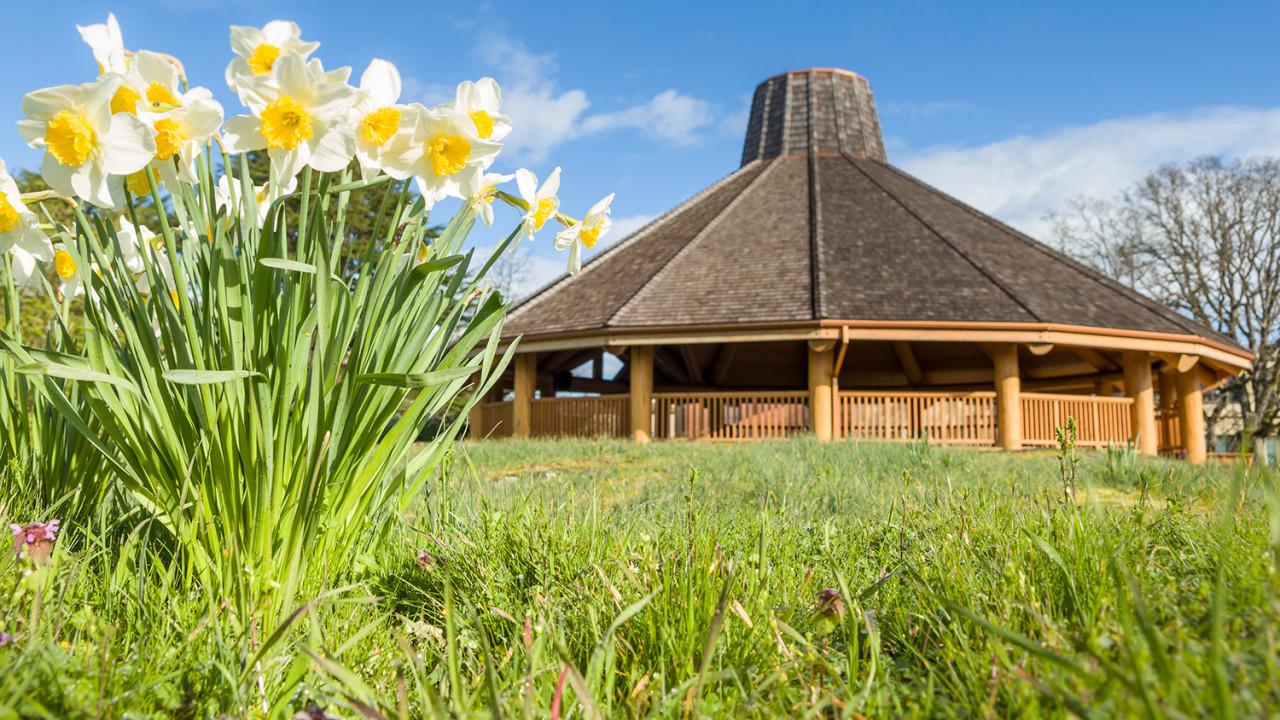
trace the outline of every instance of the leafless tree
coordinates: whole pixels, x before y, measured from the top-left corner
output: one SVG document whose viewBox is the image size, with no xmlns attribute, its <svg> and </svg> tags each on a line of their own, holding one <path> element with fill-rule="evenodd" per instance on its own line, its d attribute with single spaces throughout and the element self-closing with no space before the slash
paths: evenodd
<svg viewBox="0 0 1280 720">
<path fill-rule="evenodd" d="M 532 277 L 532 272 L 530 267 L 531 255 L 527 249 L 522 247 L 518 247 L 501 255 L 489 271 L 487 278 L 506 296 L 516 297 Z"/>
<path fill-rule="evenodd" d="M 1238 406 L 1245 430 L 1260 438 L 1275 435 L 1280 407 L 1277 388 L 1280 353 L 1280 160 L 1267 158 L 1226 162 L 1220 157 L 1205 157 L 1182 166 L 1165 165 L 1113 199 L 1076 198 L 1063 213 L 1050 215 L 1058 246 L 1118 280 L 1173 307 L 1222 334 L 1233 337 L 1257 356 L 1253 369 L 1225 383 L 1210 411 L 1212 420 L 1222 416 L 1229 404 Z"/>
</svg>

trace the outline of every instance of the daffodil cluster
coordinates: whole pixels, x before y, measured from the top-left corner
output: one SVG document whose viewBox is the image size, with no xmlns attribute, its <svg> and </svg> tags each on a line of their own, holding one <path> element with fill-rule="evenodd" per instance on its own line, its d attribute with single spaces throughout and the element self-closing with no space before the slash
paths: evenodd
<svg viewBox="0 0 1280 720">
<path fill-rule="evenodd" d="M 556 248 L 569 251 L 569 272 L 578 272 L 582 247 L 592 248 L 610 228 L 609 195 L 579 220 L 559 212 L 559 167 L 539 186 L 533 172 L 522 169 L 511 176 L 489 172 L 513 123 L 502 111 L 501 89 L 491 77 L 458 85 L 454 101 L 433 107 L 403 101 L 400 71 L 389 61 L 375 58 L 353 86 L 350 67 L 327 70 L 314 54 L 320 43 L 303 40 L 297 23 L 276 20 L 261 28 L 232 26 L 229 41 L 235 55 L 226 68 L 226 81 L 247 111 L 224 119 L 224 109 L 207 88 L 190 86 L 182 63 L 165 53 L 126 50 L 120 28 L 113 14 L 106 23 L 77 28 L 97 61 L 98 77 L 88 82 L 36 90 L 23 98 L 19 131 L 29 146 L 44 151 L 40 174 L 61 199 L 78 199 L 108 212 L 125 209 L 129 196 L 161 198 L 201 184 L 208 172 L 211 203 L 224 213 L 243 212 L 251 200 L 260 228 L 272 202 L 294 191 L 303 169 L 335 174 L 355 164 L 363 182 L 383 175 L 413 183 L 427 209 L 445 198 L 461 198 L 488 227 L 494 223 L 492 200 L 500 199 L 522 212 L 517 239 L 534 236 L 552 218 L 563 226 L 556 236 Z M 51 242 L 38 215 L 27 206 L 51 197 L 23 197 L 0 161 L 0 252 L 9 253 L 12 279 L 19 284 L 33 283 L 47 263 L 65 298 L 84 291 L 83 277 L 70 251 Z M 224 151 L 230 155 L 259 151 L 269 158 L 271 181 L 248 190 L 232 177 L 214 177 Z M 147 282 L 146 259 L 166 256 L 139 251 L 155 236 L 151 229 L 124 223 L 119 232 L 131 249 L 122 249 L 140 287 Z M 498 185 L 517 179 L 519 196 L 498 191 Z M 155 270 L 161 277 L 172 277 L 166 265 Z"/>
</svg>

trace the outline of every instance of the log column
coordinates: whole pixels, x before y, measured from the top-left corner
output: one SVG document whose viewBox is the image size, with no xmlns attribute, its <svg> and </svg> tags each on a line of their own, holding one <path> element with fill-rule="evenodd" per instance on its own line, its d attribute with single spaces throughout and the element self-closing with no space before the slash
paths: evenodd
<svg viewBox="0 0 1280 720">
<path fill-rule="evenodd" d="M 1203 463 L 1207 458 L 1207 449 L 1206 430 L 1204 417 L 1202 389 L 1199 366 L 1196 364 L 1186 371 L 1177 371 L 1176 382 L 1179 412 L 1183 446 L 1185 447 L 1188 461 L 1195 464 Z"/>
<path fill-rule="evenodd" d="M 1181 447 L 1181 438 L 1172 432 L 1173 424 L 1172 420 L 1177 403 L 1176 396 L 1176 383 L 1174 371 L 1165 371 L 1160 373 L 1158 381 L 1159 389 L 1158 401 L 1161 412 L 1160 428 L 1161 434 L 1161 439 L 1165 441 L 1167 447 Z"/>
<path fill-rule="evenodd" d="M 648 443 L 651 437 L 654 349 L 650 344 L 643 346 L 632 346 L 630 350 L 630 407 L 632 435 L 635 442 Z"/>
<path fill-rule="evenodd" d="M 1001 344 L 993 347 L 991 355 L 994 363 L 997 416 L 997 443 L 1000 448 L 1007 450 L 1016 450 L 1022 448 L 1022 433 L 1020 376 L 1016 344 Z"/>
<path fill-rule="evenodd" d="M 1133 400 L 1130 410 L 1132 438 L 1139 454 L 1153 456 L 1157 454 L 1158 440 L 1156 433 L 1154 388 L 1152 383 L 1151 358 L 1146 352 L 1126 351 L 1123 356 L 1125 395 Z"/>
<path fill-rule="evenodd" d="M 829 442 L 833 437 L 833 375 L 835 355 L 834 351 L 835 341 L 811 342 L 808 347 L 808 369 L 809 415 L 811 428 L 816 438 L 821 442 Z"/>
<path fill-rule="evenodd" d="M 489 402 L 492 390 L 477 399 L 476 403 L 472 407 L 469 413 L 468 428 L 468 439 L 482 439 L 489 429 L 483 427 L 483 412 L 482 405 Z M 478 385 L 480 382 L 480 376 L 478 373 L 473 377 L 473 381 Z"/>
<path fill-rule="evenodd" d="M 535 353 L 517 354 L 514 360 L 515 368 L 514 391 L 512 410 L 513 425 L 512 430 L 512 436 L 520 438 L 528 438 L 531 433 L 531 422 L 532 400 L 535 392 L 537 368 L 537 357 Z"/>
</svg>

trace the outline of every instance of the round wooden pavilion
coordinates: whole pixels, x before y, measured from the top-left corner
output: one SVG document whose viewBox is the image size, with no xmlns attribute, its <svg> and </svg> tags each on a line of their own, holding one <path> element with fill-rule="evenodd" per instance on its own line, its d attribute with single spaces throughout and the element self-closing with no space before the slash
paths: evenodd
<svg viewBox="0 0 1280 720">
<path fill-rule="evenodd" d="M 871 88 L 863 77 L 840 70 L 812 69 L 772 77 L 756 88 L 740 169 L 591 259 L 577 275 L 562 277 L 513 307 L 503 332 L 505 343 L 521 336 L 514 361 L 490 398 L 473 411 L 472 426 L 478 436 L 610 435 L 649 439 L 753 439 L 807 432 L 822 440 L 841 438 L 912 440 L 1010 449 L 1056 445 L 1054 429 L 1075 416 L 1081 446 L 1134 443 L 1141 453 L 1180 452 L 1197 463 L 1207 456 L 1201 392 L 1250 366 L 1252 355 L 1233 342 L 888 165 Z"/>
</svg>

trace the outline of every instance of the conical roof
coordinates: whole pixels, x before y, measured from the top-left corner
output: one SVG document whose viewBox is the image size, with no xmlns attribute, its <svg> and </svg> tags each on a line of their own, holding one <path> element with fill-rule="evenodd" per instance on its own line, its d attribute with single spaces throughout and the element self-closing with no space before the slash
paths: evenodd
<svg viewBox="0 0 1280 720">
<path fill-rule="evenodd" d="M 1196 336 L 1239 349 L 1231 340 L 1127 288 L 888 164 L 870 87 L 862 77 L 839 70 L 805 70 L 771 78 L 760 85 L 754 97 L 741 168 L 585 263 L 579 274 L 560 278 L 512 308 L 503 335 L 542 335 L 614 329 L 834 320 L 1057 325 Z"/>
</svg>

